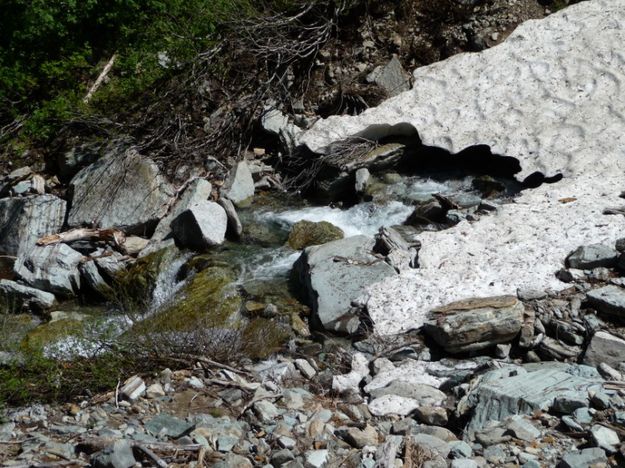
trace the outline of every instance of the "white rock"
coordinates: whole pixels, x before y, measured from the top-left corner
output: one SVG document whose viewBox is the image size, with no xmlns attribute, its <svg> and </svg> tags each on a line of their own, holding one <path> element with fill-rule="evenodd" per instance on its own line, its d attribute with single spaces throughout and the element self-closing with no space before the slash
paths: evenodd
<svg viewBox="0 0 625 468">
<path fill-rule="evenodd" d="M 125 381 L 123 386 L 120 390 L 120 395 L 126 399 L 130 401 L 134 401 L 143 395 L 146 391 L 146 386 L 144 381 L 140 377 L 135 375 L 129 378 Z"/>
<path fill-rule="evenodd" d="M 302 375 L 308 379 L 312 379 L 316 374 L 315 370 L 306 359 L 295 359 L 294 363 L 296 367 L 302 374 Z"/>
<path fill-rule="evenodd" d="M 313 450 L 305 453 L 305 468 L 320 468 L 327 465 L 326 464 L 329 452 L 328 450 Z"/>
<path fill-rule="evenodd" d="M 323 152 L 333 142 L 355 135 L 373 138 L 416 127 L 423 143 L 456 152 L 479 143 L 489 145 L 494 153 L 518 158 L 522 168 L 517 178 L 522 179 L 538 170 L 548 176 L 563 173 L 563 181 L 523 192 L 513 204 L 504 204 L 498 211 L 471 224 L 465 221 L 446 231 L 421 233 L 420 269 L 403 272 L 399 278 L 389 278 L 370 288 L 368 310 L 378 333 L 390 334 L 421 326 L 426 310 L 464 298 L 512 294 L 519 288 L 563 290 L 566 286 L 554 277 L 569 252 L 581 245 L 613 242 L 623 234 L 625 217 L 602 215 L 605 208 L 623 205 L 618 196 L 623 187 L 625 119 L 619 109 L 625 108 L 625 93 L 621 92 L 625 75 L 625 61 L 619 47 L 625 40 L 625 0 L 598 0 L 579 3 L 539 21 L 528 21 L 517 28 L 501 45 L 478 53 L 462 54 L 414 71 L 414 88 L 356 116 L 334 116 L 318 122 L 299 139 L 315 152 Z"/>
<path fill-rule="evenodd" d="M 384 416 L 393 414 L 396 415 L 406 416 L 420 406 L 420 404 L 417 400 L 396 395 L 384 395 L 371 401 L 368 406 L 371 413 L 376 416 Z"/>
<path fill-rule="evenodd" d="M 148 389 L 146 391 L 146 396 L 149 398 L 157 398 L 165 396 L 165 392 L 161 384 L 159 383 L 155 383 L 146 388 Z"/>
<path fill-rule="evenodd" d="M 357 395 L 359 392 L 359 384 L 363 378 L 369 375 L 368 360 L 364 354 L 356 352 L 352 358 L 351 371 L 347 374 L 335 376 L 333 378 L 332 387 L 335 392 L 340 393 L 355 392 Z"/>
<path fill-rule="evenodd" d="M 203 250 L 212 246 L 224 243 L 227 226 L 227 216 L 225 210 L 217 203 L 210 201 L 202 201 L 190 207 L 179 215 L 171 224 L 171 228 L 174 236 L 177 242 L 184 246 L 200 250 Z"/>
</svg>

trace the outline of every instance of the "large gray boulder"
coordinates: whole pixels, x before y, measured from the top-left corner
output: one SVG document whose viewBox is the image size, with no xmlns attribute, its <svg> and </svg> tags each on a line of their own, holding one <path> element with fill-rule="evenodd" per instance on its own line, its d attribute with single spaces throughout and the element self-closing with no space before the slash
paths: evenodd
<svg viewBox="0 0 625 468">
<path fill-rule="evenodd" d="M 196 204 L 208 200 L 211 194 L 212 186 L 209 182 L 203 179 L 196 179 L 190 183 L 188 187 L 183 192 L 180 197 L 172 207 L 165 217 L 160 220 L 151 238 L 152 241 L 160 241 L 171 235 L 171 222 L 175 219 L 183 212 Z"/>
<path fill-rule="evenodd" d="M 582 269 L 591 269 L 601 267 L 611 267 L 615 265 L 617 259 L 618 253 L 615 249 L 609 246 L 601 244 L 593 244 L 591 245 L 579 247 L 568 256 L 566 260 L 566 263 L 569 268 Z"/>
<path fill-rule="evenodd" d="M 172 231 L 175 239 L 180 245 L 198 250 L 202 250 L 223 243 L 227 229 L 228 219 L 225 211 L 219 204 L 209 201 L 203 201 L 192 206 L 180 214 L 171 224 Z"/>
<path fill-rule="evenodd" d="M 368 286 L 387 277 L 396 275 L 395 270 L 383 260 L 371 254 L 375 241 L 367 236 L 355 236 L 320 245 L 306 248 L 295 264 L 294 271 L 296 277 L 302 286 L 312 308 L 315 325 L 331 330 L 336 330 L 337 322 L 349 313 L 351 302 L 362 296 Z"/>
<path fill-rule="evenodd" d="M 483 428 L 490 421 L 502 421 L 510 416 L 518 414 L 530 414 L 537 410 L 548 411 L 555 407 L 557 399 L 565 399 L 582 402 L 587 407 L 589 403 L 589 391 L 597 391 L 601 389 L 603 381 L 596 370 L 590 367 L 549 362 L 551 363 L 531 364 L 523 366 L 513 366 L 494 370 L 482 376 L 479 382 L 459 404 L 459 409 L 464 412 L 469 407 L 473 407 L 473 416 L 468 427 L 470 433 Z"/>
<path fill-rule="evenodd" d="M 25 309 L 31 311 L 42 311 L 47 310 L 54 306 L 55 302 L 55 297 L 53 294 L 23 285 L 10 280 L 3 280 L 0 280 L 0 300 L 7 308 L 7 312 L 18 313 Z"/>
<path fill-rule="evenodd" d="M 608 285 L 588 292 L 587 297 L 588 301 L 598 312 L 621 317 L 625 317 L 625 289 L 619 287 L 614 285 Z"/>
<path fill-rule="evenodd" d="M 597 366 L 604 363 L 618 370 L 620 364 L 625 362 L 625 340 L 612 335 L 604 331 L 599 331 L 593 336 L 584 356 L 583 361 L 587 365 Z"/>
<path fill-rule="evenodd" d="M 431 319 L 424 324 L 424 330 L 441 346 L 449 353 L 459 353 L 479 350 L 512 340 L 520 331 L 523 323 L 524 305 L 514 296 L 501 296 L 496 297 L 471 299 L 457 302 L 435 309 L 431 313 Z"/>
<path fill-rule="evenodd" d="M 42 247 L 38 246 L 32 249 L 29 253 L 18 257 L 14 267 L 16 275 L 27 284 L 35 288 L 50 292 L 65 297 L 72 297 L 80 288 L 80 273 L 78 267 L 84 256 L 65 244 L 57 244 Z"/>
<path fill-rule="evenodd" d="M 246 161 L 241 161 L 234 166 L 230 172 L 221 191 L 222 195 L 230 200 L 237 206 L 246 205 L 254 195 L 255 187 L 253 177 L 250 169 Z"/>
<path fill-rule="evenodd" d="M 25 197 L 0 199 L 0 254 L 15 256 L 34 247 L 37 240 L 43 236 L 60 232 L 64 221 L 66 209 L 66 201 L 52 195 L 41 195 Z"/>
<path fill-rule="evenodd" d="M 72 204 L 69 214 L 68 223 L 70 227 L 93 225 L 105 228 L 118 228 L 130 233 L 143 234 L 152 230 L 160 218 L 166 214 L 170 200 L 175 192 L 173 188 L 160 173 L 155 163 L 149 159 L 142 157 L 135 149 L 129 149 L 110 153 L 101 159 L 79 171 L 70 183 L 73 190 Z"/>
</svg>

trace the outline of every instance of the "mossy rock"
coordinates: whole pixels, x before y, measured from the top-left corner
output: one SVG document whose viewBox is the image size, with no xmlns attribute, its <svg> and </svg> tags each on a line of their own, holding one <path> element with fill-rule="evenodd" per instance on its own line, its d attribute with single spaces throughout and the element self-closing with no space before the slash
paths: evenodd
<svg viewBox="0 0 625 468">
<path fill-rule="evenodd" d="M 26 337 L 22 340 L 21 347 L 23 351 L 37 352 L 45 350 L 46 347 L 70 336 L 83 336 L 84 330 L 84 320 L 62 319 L 43 324 L 37 327 L 27 334 Z"/>
<path fill-rule="evenodd" d="M 263 359 L 280 350 L 283 345 L 287 342 L 291 335 L 290 330 L 282 324 L 271 319 L 258 318 L 253 320 L 244 328 L 242 333 L 244 354 L 253 359 Z"/>
<path fill-rule="evenodd" d="M 231 270 L 223 267 L 214 266 L 197 273 L 181 291 L 177 293 L 174 299 L 163 307 L 153 316 L 139 323 L 133 327 L 133 332 L 144 333 L 160 333 L 172 331 L 189 331 L 201 328 L 236 328 L 240 317 L 242 300 L 233 284 L 235 277 Z"/>
<path fill-rule="evenodd" d="M 169 246 L 140 258 L 126 270 L 119 273 L 115 278 L 112 286 L 113 290 L 112 297 L 107 298 L 120 306 L 123 311 L 133 312 L 144 311 L 151 301 L 157 278 L 160 272 L 167 268 L 176 257 L 178 252 L 175 246 Z"/>
<path fill-rule="evenodd" d="M 29 314 L 0 314 L 0 351 L 12 352 L 18 348 L 22 340 L 34 329 L 40 324 L 40 320 Z"/>
<path fill-rule="evenodd" d="M 295 250 L 300 250 L 312 245 L 318 245 L 344 238 L 344 232 L 339 228 L 326 221 L 314 222 L 303 220 L 294 224 L 292 228 L 287 242 L 289 246 Z"/>
</svg>

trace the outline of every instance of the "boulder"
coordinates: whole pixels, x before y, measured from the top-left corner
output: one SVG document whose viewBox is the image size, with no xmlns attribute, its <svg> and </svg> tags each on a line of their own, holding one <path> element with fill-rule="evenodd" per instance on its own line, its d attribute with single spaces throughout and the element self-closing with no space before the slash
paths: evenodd
<svg viewBox="0 0 625 468">
<path fill-rule="evenodd" d="M 203 179 L 194 179 L 182 193 L 174 205 L 170 209 L 168 213 L 159 222 L 151 238 L 152 241 L 160 241 L 171 236 L 171 225 L 172 221 L 185 211 L 195 204 L 208 200 L 211 194 L 212 186 L 209 182 Z"/>
<path fill-rule="evenodd" d="M 566 261 L 567 267 L 578 269 L 592 269 L 600 267 L 611 267 L 615 265 L 617 259 L 618 253 L 615 249 L 609 246 L 601 244 L 593 244 L 591 245 L 578 247 L 578 248 L 567 256 Z"/>
<path fill-rule="evenodd" d="M 625 317 L 625 289 L 614 285 L 608 285 L 588 292 L 587 297 L 589 304 L 597 310 L 598 312 L 619 317 Z"/>
<path fill-rule="evenodd" d="M 24 309 L 37 312 L 47 310 L 54 306 L 55 302 L 55 296 L 48 292 L 22 285 L 10 280 L 0 279 L 0 300 L 3 305 L 7 305 L 8 312 L 16 313 L 20 312 Z"/>
<path fill-rule="evenodd" d="M 425 323 L 424 330 L 441 346 L 449 353 L 455 353 L 475 351 L 510 341 L 520 332 L 524 317 L 524 308 L 523 303 L 513 296 L 501 296 L 488 298 L 472 299 L 457 302 L 433 310 L 429 321 Z"/>
<path fill-rule="evenodd" d="M 294 274 L 302 287 L 313 310 L 313 324 L 333 331 L 334 324 L 349 312 L 352 302 L 362 296 L 368 286 L 387 277 L 396 275 L 395 270 L 382 260 L 371 254 L 374 244 L 374 240 L 366 236 L 356 236 L 306 248 L 294 265 Z"/>
<path fill-rule="evenodd" d="M 344 238 L 344 233 L 341 229 L 326 221 L 315 222 L 303 220 L 297 222 L 292 226 L 287 243 L 293 250 L 300 250 L 310 246 L 323 244 Z"/>
<path fill-rule="evenodd" d="M 227 226 L 227 235 L 231 237 L 236 239 L 240 237 L 243 233 L 243 226 L 237 213 L 234 204 L 228 199 L 224 198 L 220 198 L 218 201 L 219 205 L 225 210 L 227 217 L 228 221 Z"/>
<path fill-rule="evenodd" d="M 228 222 L 226 212 L 219 204 L 209 201 L 203 201 L 192 206 L 180 214 L 171 224 L 172 231 L 175 239 L 181 245 L 198 250 L 203 250 L 213 246 L 221 244 L 225 240 L 225 236 Z"/>
<path fill-rule="evenodd" d="M 221 195 L 232 201 L 235 205 L 239 206 L 246 205 L 254 195 L 255 191 L 254 181 L 249 167 L 246 161 L 241 161 L 234 166 L 230 172 L 221 190 Z"/>
<path fill-rule="evenodd" d="M 68 297 L 74 296 L 80 288 L 80 273 L 78 267 L 84 256 L 64 243 L 46 246 L 38 246 L 32 249 L 28 254 L 22 255 L 17 259 L 14 267 L 16 275 L 27 284 L 35 288 L 50 292 L 61 296 Z"/>
<path fill-rule="evenodd" d="M 618 370 L 621 364 L 625 362 L 625 340 L 612 335 L 604 331 L 598 331 L 592 338 L 584 356 L 583 361 L 586 365 L 598 366 L 603 363 Z"/>
<path fill-rule="evenodd" d="M 394 96 L 410 89 L 410 80 L 409 75 L 403 68 L 399 59 L 395 56 L 385 65 L 376 67 L 367 77 L 368 82 L 377 84 L 380 87 L 390 96 Z"/>
<path fill-rule="evenodd" d="M 595 369 L 585 366 L 556 363 L 542 363 L 540 364 L 528 364 L 522 367 L 514 366 L 494 370 L 482 376 L 481 380 L 459 404 L 459 408 L 464 408 L 466 404 L 473 408 L 473 416 L 467 429 L 469 433 L 484 428 L 488 421 L 502 421 L 510 416 L 532 414 L 535 410 L 550 411 L 558 398 L 567 398 L 571 400 L 582 401 L 588 406 L 589 391 L 602 388 L 603 380 Z"/>
<path fill-rule="evenodd" d="M 261 124 L 264 130 L 269 133 L 278 136 L 283 149 L 286 151 L 290 151 L 295 147 L 297 139 L 302 130 L 291 122 L 287 116 L 277 109 L 271 109 L 261 116 Z"/>
<path fill-rule="evenodd" d="M 106 298 L 112 298 L 113 290 L 101 275 L 94 260 L 92 260 L 79 264 L 79 269 L 82 279 L 81 283 L 88 286 L 93 291 Z"/>
<path fill-rule="evenodd" d="M 33 248 L 39 238 L 51 234 L 55 234 L 61 231 L 64 221 L 66 209 L 66 201 L 52 195 L 40 195 L 18 198 L 10 198 L 0 199 L 0 254 L 17 256 Z"/>
<path fill-rule="evenodd" d="M 72 203 L 68 219 L 69 227 L 92 225 L 104 228 L 117 228 L 129 233 L 151 233 L 160 218 L 166 215 L 169 203 L 176 192 L 160 173 L 155 163 L 149 159 L 143 157 L 133 148 L 111 152 L 94 163 L 80 170 L 71 181 L 70 185 L 73 191 Z"/>
</svg>

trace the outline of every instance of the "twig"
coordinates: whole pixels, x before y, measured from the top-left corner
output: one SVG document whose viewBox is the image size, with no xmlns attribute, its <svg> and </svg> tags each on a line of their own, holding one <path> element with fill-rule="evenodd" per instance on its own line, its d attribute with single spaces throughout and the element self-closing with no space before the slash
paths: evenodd
<svg viewBox="0 0 625 468">
<path fill-rule="evenodd" d="M 115 391 L 115 402 L 116 408 L 119 408 L 119 392 L 120 380 L 118 380 Z"/>
<path fill-rule="evenodd" d="M 142 445 L 135 445 L 135 448 L 143 453 L 153 462 L 160 468 L 167 468 L 167 463 L 160 458 L 152 451 L 147 447 Z"/>
</svg>

